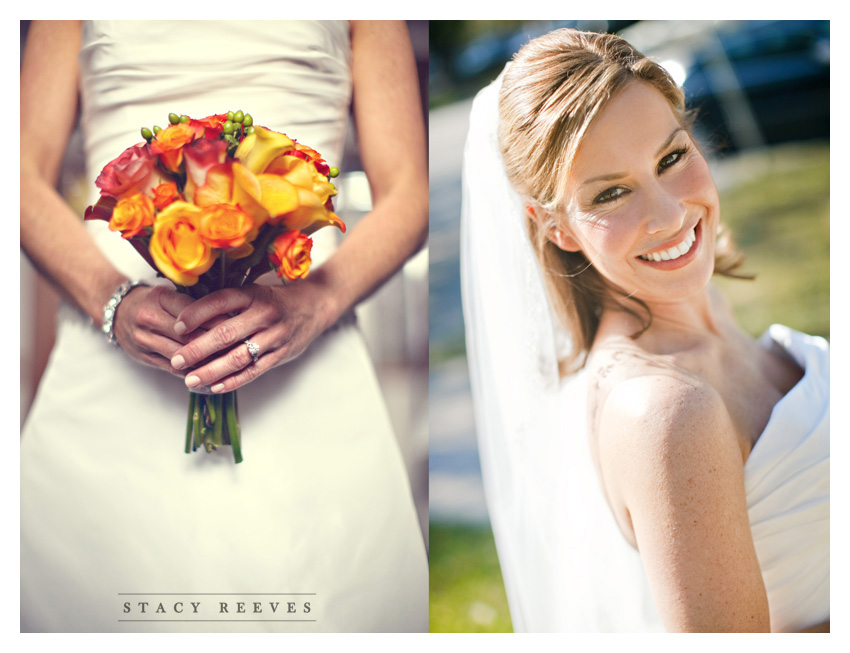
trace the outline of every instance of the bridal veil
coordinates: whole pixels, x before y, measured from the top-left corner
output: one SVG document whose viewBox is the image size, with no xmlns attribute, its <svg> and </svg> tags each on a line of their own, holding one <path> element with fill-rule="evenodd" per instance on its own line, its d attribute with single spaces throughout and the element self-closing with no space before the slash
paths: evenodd
<svg viewBox="0 0 850 653">
<path fill-rule="evenodd" d="M 503 74 L 474 98 L 464 159 L 461 240 L 461 274 L 467 348 L 480 457 L 486 497 L 515 631 L 662 631 L 638 553 L 629 546 L 617 528 L 603 496 L 590 455 L 586 431 L 586 379 L 582 372 L 561 380 L 557 360 L 570 341 L 558 324 L 547 300 L 543 279 L 525 227 L 523 201 L 512 189 L 505 174 L 497 142 L 498 100 Z"/>
</svg>

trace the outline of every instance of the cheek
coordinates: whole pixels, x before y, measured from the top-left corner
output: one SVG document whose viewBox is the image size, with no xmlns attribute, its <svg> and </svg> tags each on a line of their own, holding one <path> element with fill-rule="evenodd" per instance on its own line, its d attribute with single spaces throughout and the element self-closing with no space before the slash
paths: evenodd
<svg viewBox="0 0 850 653">
<path fill-rule="evenodd" d="M 706 161 L 700 157 L 689 166 L 680 177 L 679 183 L 680 193 L 690 202 L 712 207 L 716 206 L 719 202 L 715 185 Z"/>
<path fill-rule="evenodd" d="M 604 276 L 608 276 L 617 266 L 616 261 L 621 261 L 625 255 L 630 252 L 633 245 L 635 231 L 633 226 L 634 212 L 624 208 L 603 215 L 581 216 L 572 223 L 573 233 L 577 234 L 582 250 Z"/>
</svg>

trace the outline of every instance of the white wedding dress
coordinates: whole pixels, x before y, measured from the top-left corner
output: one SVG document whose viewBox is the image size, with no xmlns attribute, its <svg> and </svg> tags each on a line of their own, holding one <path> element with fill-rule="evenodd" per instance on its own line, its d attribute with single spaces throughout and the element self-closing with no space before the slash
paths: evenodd
<svg viewBox="0 0 850 653">
<path fill-rule="evenodd" d="M 230 448 L 184 454 L 188 393 L 181 379 L 135 363 L 67 306 L 61 309 L 56 344 L 21 439 L 21 630 L 64 632 L 425 631 L 428 623 L 428 580 L 426 554 L 404 468 L 370 360 L 359 332 L 350 320 L 323 335 L 296 361 L 273 370 L 239 391 L 244 462 L 235 466 Z M 141 126 L 166 125 L 169 111 L 199 117 L 241 109 L 263 126 L 282 131 L 321 152 L 331 165 L 340 161 L 351 93 L 349 28 L 346 22 L 103 22 L 85 23 L 80 61 L 83 125 L 92 203 L 97 195 L 93 180 L 104 165 L 138 140 Z M 99 246 L 126 276 L 156 281 L 153 272 L 133 249 L 102 222 L 86 223 Z M 328 258 L 337 236 L 327 228 L 315 235 L 314 261 Z"/>
</svg>

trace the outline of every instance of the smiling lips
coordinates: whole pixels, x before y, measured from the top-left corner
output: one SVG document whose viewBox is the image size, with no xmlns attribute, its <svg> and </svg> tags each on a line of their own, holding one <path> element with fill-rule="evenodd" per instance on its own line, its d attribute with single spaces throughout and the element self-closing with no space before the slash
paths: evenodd
<svg viewBox="0 0 850 653">
<path fill-rule="evenodd" d="M 681 242 L 667 249 L 653 252 L 641 255 L 638 258 L 648 261 L 669 261 L 678 259 L 690 251 L 696 239 L 696 225 L 687 234 Z"/>
</svg>

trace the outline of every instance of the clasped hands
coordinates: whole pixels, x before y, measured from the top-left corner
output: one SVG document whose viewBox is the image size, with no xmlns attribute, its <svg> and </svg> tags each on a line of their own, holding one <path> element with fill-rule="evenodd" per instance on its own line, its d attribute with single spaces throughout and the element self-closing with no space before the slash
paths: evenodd
<svg viewBox="0 0 850 653">
<path fill-rule="evenodd" d="M 198 392 L 230 392 L 254 380 L 270 369 L 295 358 L 332 322 L 321 317 L 329 314 L 327 293 L 319 286 L 305 280 L 292 285 L 276 287 L 252 284 L 241 288 L 223 289 L 197 300 L 165 287 L 137 287 L 127 295 L 116 314 L 115 333 L 120 345 L 128 355 L 142 363 L 184 378 L 188 388 Z M 259 358 L 255 363 L 244 340 L 250 340 L 259 347 Z"/>
</svg>

